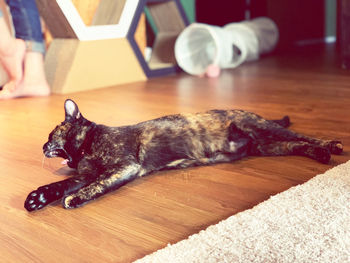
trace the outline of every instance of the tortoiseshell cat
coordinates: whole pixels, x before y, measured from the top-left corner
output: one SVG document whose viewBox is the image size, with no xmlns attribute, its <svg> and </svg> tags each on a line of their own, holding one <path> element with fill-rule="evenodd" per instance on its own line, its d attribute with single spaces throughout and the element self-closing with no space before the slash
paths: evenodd
<svg viewBox="0 0 350 263">
<path fill-rule="evenodd" d="M 240 159 L 246 156 L 261 156 L 302 155 L 326 164 L 330 160 L 331 154 L 341 154 L 343 147 L 340 141 L 321 140 L 308 137 L 286 129 L 289 124 L 289 120 L 287 116 L 280 120 L 272 121 L 266 120 L 255 114 L 241 110 L 212 110 L 204 113 L 181 115 L 171 115 L 129 126 L 111 127 L 96 124 L 85 119 L 80 112 L 76 104 L 71 100 L 66 100 L 65 105 L 65 120 L 50 133 L 48 142 L 42 147 L 46 157 L 61 157 L 67 159 L 69 167 L 77 169 L 77 175 L 65 180 L 43 186 L 30 193 L 25 202 L 25 208 L 29 211 L 38 210 L 55 201 L 63 199 L 62 203 L 65 208 L 76 208 L 109 192 L 116 189 L 140 176 L 159 170 L 211 164 L 223 162 L 229 162 Z"/>
</svg>

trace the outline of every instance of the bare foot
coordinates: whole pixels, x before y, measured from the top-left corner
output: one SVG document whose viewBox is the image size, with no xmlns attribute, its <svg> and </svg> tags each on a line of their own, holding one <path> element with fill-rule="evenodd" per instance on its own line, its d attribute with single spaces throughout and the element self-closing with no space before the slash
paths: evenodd
<svg viewBox="0 0 350 263">
<path fill-rule="evenodd" d="M 2 91 L 0 91 L 0 100 L 4 100 L 9 99 L 24 97 L 41 97 L 50 95 L 50 93 L 49 86 L 44 84 L 45 85 L 36 86 L 38 85 L 32 86 L 27 85 L 23 82 L 19 84 L 18 84 L 15 90 L 13 91 L 10 90 L 6 88 L 6 84 L 4 87 Z"/>
<path fill-rule="evenodd" d="M 9 80 L 11 84 L 7 88 L 12 90 L 15 89 L 16 85 L 22 80 L 23 76 L 23 63 L 25 55 L 26 48 L 25 46 L 25 42 L 21 39 L 15 39 L 12 46 L 5 51 L 5 53 L 1 54 L 0 59 L 0 61 L 8 75 L 9 75 Z"/>
<path fill-rule="evenodd" d="M 27 52 L 25 56 L 24 63 L 24 72 L 23 79 L 16 85 L 12 80 L 4 86 L 2 91 L 0 91 L 0 99 L 10 99 L 20 97 L 25 97 L 48 96 L 50 93 L 50 88 L 47 82 L 44 70 L 43 54 L 35 52 Z"/>
</svg>

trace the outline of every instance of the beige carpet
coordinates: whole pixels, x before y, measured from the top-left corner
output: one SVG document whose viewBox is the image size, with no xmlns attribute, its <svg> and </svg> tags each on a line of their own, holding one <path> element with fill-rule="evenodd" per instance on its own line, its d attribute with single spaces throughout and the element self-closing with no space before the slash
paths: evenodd
<svg viewBox="0 0 350 263">
<path fill-rule="evenodd" d="M 297 186 L 277 195 L 249 210 L 239 213 L 184 240 L 160 250 L 137 261 L 137 263 L 146 262 L 242 262 L 303 262 L 307 263 L 316 262 L 350 262 L 350 160 L 346 163 L 338 166 L 321 175 L 315 177 L 303 185 Z"/>
</svg>

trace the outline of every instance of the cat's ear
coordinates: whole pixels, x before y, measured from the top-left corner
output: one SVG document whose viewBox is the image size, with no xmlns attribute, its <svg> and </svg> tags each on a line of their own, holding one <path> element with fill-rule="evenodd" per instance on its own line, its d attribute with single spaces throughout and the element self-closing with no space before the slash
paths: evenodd
<svg viewBox="0 0 350 263">
<path fill-rule="evenodd" d="M 82 116 L 77 105 L 73 100 L 67 99 L 65 102 L 64 106 L 65 108 L 65 117 L 66 121 L 74 121 L 80 119 Z"/>
</svg>

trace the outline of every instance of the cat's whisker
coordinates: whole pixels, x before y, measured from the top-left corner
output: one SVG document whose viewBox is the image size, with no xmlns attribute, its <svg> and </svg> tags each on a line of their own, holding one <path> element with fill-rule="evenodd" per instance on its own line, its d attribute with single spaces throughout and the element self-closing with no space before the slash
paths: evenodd
<svg viewBox="0 0 350 263">
<path fill-rule="evenodd" d="M 43 153 L 42 164 L 42 168 L 44 168 L 45 159 L 46 159 L 45 155 Z"/>
<path fill-rule="evenodd" d="M 52 168 L 52 164 L 50 158 L 48 158 L 48 169 L 49 171 L 53 171 L 55 169 Z"/>
</svg>

